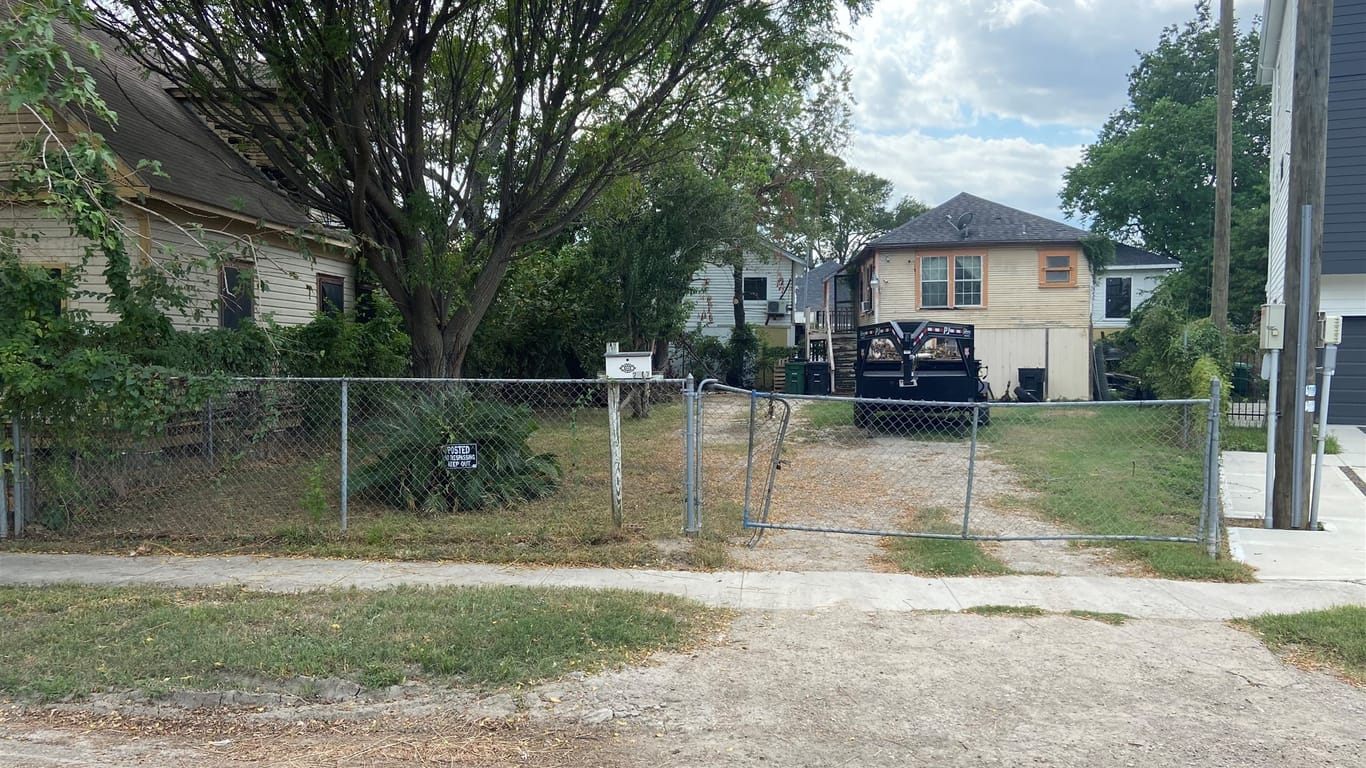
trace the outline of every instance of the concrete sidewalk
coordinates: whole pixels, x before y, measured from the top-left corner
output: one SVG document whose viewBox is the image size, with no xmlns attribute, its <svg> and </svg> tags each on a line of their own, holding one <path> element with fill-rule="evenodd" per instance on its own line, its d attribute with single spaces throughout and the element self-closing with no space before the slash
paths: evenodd
<svg viewBox="0 0 1366 768">
<path fill-rule="evenodd" d="M 1366 495 L 1356 480 L 1366 480 L 1366 431 L 1352 426 L 1330 426 L 1330 431 L 1338 440 L 1342 452 L 1324 457 L 1319 517 L 1323 531 L 1271 530 L 1259 527 L 1228 527 L 1229 546 L 1233 557 L 1256 568 L 1260 580 L 1297 579 L 1366 580 Z M 1266 453 L 1225 451 L 1221 457 L 1220 488 L 1225 517 L 1233 520 L 1260 521 L 1264 519 Z"/>
<path fill-rule="evenodd" d="M 1270 612 L 1292 612 L 1345 604 L 1366 605 L 1366 581 L 1283 581 L 1255 584 L 1227 584 L 1105 577 L 1016 576 L 991 578 L 925 578 L 899 574 L 860 572 L 696 572 L 551 568 L 539 569 L 466 564 L 356 561 L 235 556 L 223 557 L 135 557 L 0 553 L 0 584 L 156 585 L 182 587 L 237 585 L 253 589 L 282 592 L 351 587 L 374 589 L 404 585 L 504 585 L 615 588 L 681 595 L 715 606 L 761 610 L 807 610 L 839 606 L 872 611 L 960 610 L 979 605 L 1034 605 L 1049 611 L 1081 610 L 1120 613 L 1151 619 L 1221 620 Z"/>
</svg>

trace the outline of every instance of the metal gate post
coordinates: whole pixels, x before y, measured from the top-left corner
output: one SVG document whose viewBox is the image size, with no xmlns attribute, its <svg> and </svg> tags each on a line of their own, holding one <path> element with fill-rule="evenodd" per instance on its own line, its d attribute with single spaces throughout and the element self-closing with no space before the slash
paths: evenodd
<svg viewBox="0 0 1366 768">
<path fill-rule="evenodd" d="M 684 473 L 684 533 L 688 536 L 695 536 L 698 532 L 696 517 L 696 500 L 695 491 L 697 474 L 696 467 L 696 436 L 694 423 L 695 415 L 693 377 L 690 373 L 686 378 L 683 387 L 684 423 L 683 427 L 685 460 Z"/>
<path fill-rule="evenodd" d="M 14 518 L 13 533 L 16 538 L 22 537 L 25 528 L 27 503 L 25 481 L 25 477 L 27 470 L 22 440 L 23 436 L 17 414 L 12 424 L 13 456 L 12 467 L 14 494 Z"/>
<path fill-rule="evenodd" d="M 1219 454 L 1220 382 L 1218 378 L 1212 378 L 1207 418 L 1207 431 L 1205 463 L 1205 480 L 1202 504 L 1201 529 L 1199 535 L 1209 556 L 1217 559 L 1219 546 Z"/>
<path fill-rule="evenodd" d="M 972 413 L 972 427 L 969 460 L 962 527 L 962 536 L 965 540 L 969 536 L 970 516 L 975 470 L 975 462 L 978 440 L 978 434 L 980 415 L 980 404 L 974 402 Z"/>
<path fill-rule="evenodd" d="M 341 471 L 340 490 L 341 495 L 340 504 L 340 523 L 341 531 L 346 532 L 348 525 L 348 497 L 349 493 L 348 482 L 349 438 L 349 382 L 344 377 L 340 384 L 341 389 L 340 416 L 340 434 L 341 446 L 340 467 Z"/>
<path fill-rule="evenodd" d="M 3 449 L 3 440 L 0 440 L 0 539 L 8 538 L 9 534 L 8 484 L 8 475 L 5 466 L 5 453 Z"/>
<path fill-rule="evenodd" d="M 749 522 L 749 515 L 751 502 L 752 473 L 754 460 L 755 423 L 757 416 L 757 399 L 755 391 L 750 391 L 750 406 L 745 484 L 745 488 L 742 518 L 742 525 L 747 526 Z"/>
</svg>

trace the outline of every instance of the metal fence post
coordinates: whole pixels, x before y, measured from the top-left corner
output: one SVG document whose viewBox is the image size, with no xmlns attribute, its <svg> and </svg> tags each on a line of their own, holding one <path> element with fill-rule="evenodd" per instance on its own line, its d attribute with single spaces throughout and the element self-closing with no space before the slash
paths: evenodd
<svg viewBox="0 0 1366 768">
<path fill-rule="evenodd" d="M 215 461 L 215 440 L 213 423 L 214 419 L 213 401 L 209 400 L 205 403 L 202 430 L 202 450 L 209 468 L 213 468 Z"/>
<path fill-rule="evenodd" d="M 1216 377 L 1211 379 L 1211 386 L 1207 433 L 1206 493 L 1205 528 L 1203 532 L 1208 555 L 1214 559 L 1218 558 L 1220 538 L 1219 534 L 1221 509 L 1219 494 L 1220 439 L 1219 428 L 1221 408 L 1220 399 L 1220 380 Z"/>
<path fill-rule="evenodd" d="M 340 433 L 341 445 L 340 466 L 341 470 L 340 489 L 341 496 L 340 501 L 341 531 L 346 532 L 348 525 L 348 473 L 349 451 L 349 381 L 343 377 L 340 384 L 341 388 L 340 415 Z"/>
<path fill-rule="evenodd" d="M 8 476 L 4 459 L 3 441 L 0 439 L 0 539 L 8 538 L 9 532 L 8 483 Z"/>
<path fill-rule="evenodd" d="M 685 462 L 684 469 L 684 533 L 689 536 L 696 535 L 697 529 L 695 524 L 694 491 L 696 474 L 695 465 L 694 429 L 693 424 L 694 415 L 693 394 L 694 378 L 690 373 L 686 378 L 683 387 L 684 420 L 683 429 Z"/>
<path fill-rule="evenodd" d="M 12 423 L 12 439 L 13 443 L 12 468 L 14 491 L 14 520 L 13 531 L 16 538 L 23 536 L 25 526 L 25 516 L 27 496 L 24 479 L 27 470 L 22 440 L 22 432 L 17 415 Z"/>
<path fill-rule="evenodd" d="M 962 537 L 966 539 L 969 535 L 970 525 L 970 516 L 975 470 L 975 460 L 978 441 L 978 434 L 981 405 L 974 402 L 972 412 L 972 427 L 968 468 L 962 527 Z"/>
<path fill-rule="evenodd" d="M 750 401 L 746 466 L 744 500 L 742 519 L 742 525 L 748 526 L 751 503 L 752 472 L 754 461 L 755 435 L 757 412 L 757 395 L 752 389 L 749 394 Z"/>
</svg>

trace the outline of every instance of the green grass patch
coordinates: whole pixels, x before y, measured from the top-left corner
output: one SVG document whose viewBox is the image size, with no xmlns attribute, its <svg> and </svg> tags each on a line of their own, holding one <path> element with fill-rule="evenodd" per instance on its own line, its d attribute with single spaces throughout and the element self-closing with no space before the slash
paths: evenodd
<svg viewBox="0 0 1366 768">
<path fill-rule="evenodd" d="M 1245 427 L 1225 425 L 1220 428 L 1221 450 L 1232 451 L 1265 452 L 1267 448 L 1266 433 L 1265 427 Z M 1325 440 L 1325 454 L 1335 455 L 1340 453 L 1341 447 L 1335 435 L 1329 434 Z"/>
<path fill-rule="evenodd" d="M 1366 606 L 1343 606 L 1329 609 L 1291 614 L 1270 614 L 1235 622 L 1250 629 L 1273 650 L 1296 665 L 1327 668 L 1358 685 L 1366 685 Z"/>
<path fill-rule="evenodd" d="M 1001 605 L 983 605 L 967 608 L 962 612 L 990 616 L 1013 616 L 1036 617 L 1045 615 L 1045 611 L 1040 607 L 1032 605 L 1021 606 Z"/>
<path fill-rule="evenodd" d="M 1009 465 L 1031 493 L 1020 496 L 1018 503 L 1043 518 L 1054 520 L 1075 532 L 1108 535 L 1196 536 L 1203 490 L 1204 419 L 1199 407 L 1148 406 L 1106 407 L 993 409 L 993 424 L 983 433 L 983 455 Z M 1173 542 L 1122 542 L 1103 545 L 1165 578 L 1251 582 L 1253 571 L 1245 565 L 1227 560 L 1211 560 L 1198 544 Z"/>
<path fill-rule="evenodd" d="M 1080 619 L 1095 621 L 1117 626 L 1123 624 L 1133 618 L 1124 613 L 1105 612 L 1100 612 L 1080 610 L 1070 610 L 1067 615 Z"/>
<path fill-rule="evenodd" d="M 400 588 L 381 591 L 333 590 L 291 595 L 257 593 L 234 589 L 171 590 L 147 587 L 104 588 L 60 587 L 0 587 L 0 694 L 48 700 L 108 690 L 139 689 L 155 693 L 173 689 L 272 688 L 299 676 L 346 678 L 373 689 L 409 679 L 478 686 L 505 686 L 623 663 L 645 653 L 691 646 L 725 614 L 677 597 L 623 591 L 508 587 L 468 588 Z"/>
<path fill-rule="evenodd" d="M 808 401 L 802 403 L 800 413 L 807 426 L 814 429 L 824 429 L 834 427 L 851 427 L 853 423 L 853 408 L 851 402 L 825 401 Z"/>
<path fill-rule="evenodd" d="M 901 537 L 887 537 L 882 542 L 887 552 L 885 560 L 899 571 L 927 576 L 972 576 L 1009 574 L 1011 570 L 1001 561 L 987 553 L 978 541 Z M 914 529 L 930 533 L 954 534 L 961 532 L 961 527 L 950 521 L 947 510 L 935 507 L 924 510 L 917 514 L 913 523 Z"/>
</svg>

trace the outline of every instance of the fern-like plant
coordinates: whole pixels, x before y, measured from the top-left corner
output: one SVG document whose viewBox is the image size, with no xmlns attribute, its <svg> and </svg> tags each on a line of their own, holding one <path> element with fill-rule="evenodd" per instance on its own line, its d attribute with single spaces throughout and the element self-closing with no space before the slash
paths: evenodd
<svg viewBox="0 0 1366 768">
<path fill-rule="evenodd" d="M 350 483 L 354 492 L 378 498 L 393 506 L 427 514 L 477 510 L 490 506 L 544 497 L 555 491 L 560 478 L 560 468 L 553 454 L 534 454 L 527 442 L 537 427 L 530 407 L 476 399 L 464 387 L 404 395 L 385 402 L 384 411 L 363 425 L 359 436 L 365 455 Z M 456 443 L 477 445 L 477 467 L 469 469 L 447 469 L 442 446 Z"/>
</svg>

